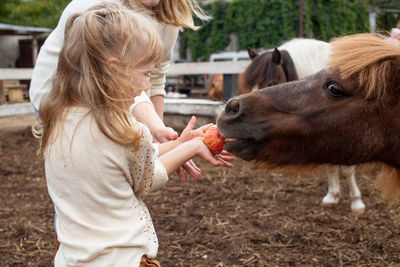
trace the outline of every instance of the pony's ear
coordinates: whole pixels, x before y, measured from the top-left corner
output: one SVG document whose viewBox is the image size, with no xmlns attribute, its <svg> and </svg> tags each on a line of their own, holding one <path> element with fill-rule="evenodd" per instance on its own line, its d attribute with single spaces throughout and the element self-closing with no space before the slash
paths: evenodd
<svg viewBox="0 0 400 267">
<path fill-rule="evenodd" d="M 258 56 L 258 53 L 250 47 L 247 47 L 248 54 L 251 60 L 252 59 L 253 59 Z"/>
<path fill-rule="evenodd" d="M 279 64 L 281 63 L 281 54 L 279 50 L 277 50 L 279 49 L 275 47 L 272 55 L 273 61 L 274 63 Z"/>
</svg>

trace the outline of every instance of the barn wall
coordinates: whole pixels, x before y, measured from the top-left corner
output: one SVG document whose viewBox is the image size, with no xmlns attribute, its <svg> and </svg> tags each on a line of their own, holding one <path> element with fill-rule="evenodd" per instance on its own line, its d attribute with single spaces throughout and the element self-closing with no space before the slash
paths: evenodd
<svg viewBox="0 0 400 267">
<path fill-rule="evenodd" d="M 0 68 L 15 68 L 16 66 L 16 61 L 19 56 L 19 40 L 25 39 L 29 39 L 25 36 L 18 36 L 0 35 Z"/>
</svg>

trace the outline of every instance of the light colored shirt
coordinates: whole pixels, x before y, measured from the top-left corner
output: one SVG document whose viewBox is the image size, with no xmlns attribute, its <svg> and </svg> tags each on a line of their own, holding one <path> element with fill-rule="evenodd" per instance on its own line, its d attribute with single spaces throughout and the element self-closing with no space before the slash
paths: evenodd
<svg viewBox="0 0 400 267">
<path fill-rule="evenodd" d="M 61 16 L 57 26 L 51 34 L 50 34 L 41 48 L 34 68 L 29 91 L 31 102 L 36 110 L 39 110 L 40 102 L 45 94 L 51 90 L 58 63 L 58 57 L 64 42 L 64 34 L 66 23 L 69 17 L 76 13 L 83 12 L 93 6 L 104 2 L 121 3 L 117 0 L 89 0 L 72 0 L 64 10 Z M 179 28 L 171 25 L 155 25 L 158 32 L 163 46 L 163 55 L 161 60 L 156 64 L 155 69 L 151 73 L 150 81 L 151 85 L 150 89 L 139 96 L 135 98 L 135 102 L 131 108 L 132 109 L 141 102 L 150 102 L 149 96 L 160 95 L 166 96 L 164 88 L 166 79 L 166 73 L 169 68 L 174 46 L 179 32 Z"/>
<path fill-rule="evenodd" d="M 125 146 L 115 143 L 101 132 L 92 116 L 88 113 L 88 109 L 81 107 L 72 107 L 66 113 L 66 117 L 63 123 L 63 129 L 55 142 L 50 144 L 45 153 L 45 168 L 48 190 L 58 216 L 56 226 L 58 239 L 61 244 L 55 258 L 55 266 L 139 266 L 141 257 L 145 254 L 152 258 L 156 256 L 158 248 L 158 241 L 151 218 L 143 198 L 149 191 L 159 188 L 167 182 L 168 178 L 165 168 L 158 159 L 158 146 L 152 143 L 152 137 L 147 127 L 135 121 L 142 134 L 139 150 L 135 151 L 132 146 Z"/>
</svg>

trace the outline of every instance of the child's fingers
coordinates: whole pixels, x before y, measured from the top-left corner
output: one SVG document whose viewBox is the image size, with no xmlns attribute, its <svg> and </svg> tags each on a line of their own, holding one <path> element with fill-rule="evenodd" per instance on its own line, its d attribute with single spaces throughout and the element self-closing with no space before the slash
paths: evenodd
<svg viewBox="0 0 400 267">
<path fill-rule="evenodd" d="M 211 164 L 215 166 L 224 166 L 228 164 L 223 160 L 218 157 L 218 155 L 214 155 L 210 152 L 203 156 L 203 159 L 210 163 Z"/>
<path fill-rule="evenodd" d="M 193 160 L 190 160 L 189 163 L 191 166 L 199 172 L 201 172 L 201 169 L 195 164 Z"/>
<path fill-rule="evenodd" d="M 201 130 L 202 134 L 203 133 L 210 127 L 214 125 L 213 123 L 209 123 L 209 124 L 204 125 L 198 128 L 197 130 Z"/>
<path fill-rule="evenodd" d="M 178 177 L 179 177 L 182 182 L 186 182 L 186 176 L 184 172 L 182 167 L 180 167 L 176 172 Z"/>
<path fill-rule="evenodd" d="M 196 122 L 196 117 L 194 116 L 192 116 L 190 120 L 184 130 L 185 131 L 191 130 L 193 129 Z"/>
<path fill-rule="evenodd" d="M 223 160 L 226 161 L 234 161 L 235 159 L 235 157 L 233 156 L 228 156 L 219 154 L 218 157 Z"/>
<path fill-rule="evenodd" d="M 219 160 L 222 164 L 219 166 L 222 166 L 230 168 L 234 168 L 234 164 L 231 163 L 225 160 L 218 156 Z"/>
<path fill-rule="evenodd" d="M 196 180 L 198 180 L 201 176 L 201 170 L 196 166 L 192 160 L 188 160 L 190 161 L 184 162 L 186 163 L 182 166 L 185 170 L 187 172 Z"/>
<path fill-rule="evenodd" d="M 221 150 L 223 151 L 218 155 L 226 155 L 230 156 L 233 155 L 229 152 L 225 150 Z"/>
</svg>

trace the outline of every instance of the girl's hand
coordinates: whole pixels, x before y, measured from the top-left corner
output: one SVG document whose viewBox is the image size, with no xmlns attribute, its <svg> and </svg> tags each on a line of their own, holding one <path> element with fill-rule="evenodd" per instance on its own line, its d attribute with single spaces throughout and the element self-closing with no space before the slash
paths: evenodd
<svg viewBox="0 0 400 267">
<path fill-rule="evenodd" d="M 183 131 L 179 137 L 178 140 L 182 143 L 192 140 L 194 138 L 198 137 L 202 137 L 205 131 L 211 126 L 212 126 L 212 123 L 208 124 L 205 125 L 195 130 L 193 130 L 194 126 L 196 122 L 196 118 L 197 117 L 193 116 L 192 117 L 188 124 Z"/>
<path fill-rule="evenodd" d="M 185 171 L 190 175 L 196 180 L 200 179 L 201 175 L 201 169 L 192 161 L 194 160 L 190 160 L 186 162 L 176 171 L 176 172 L 181 181 L 184 182 L 187 180 L 185 173 Z"/>
<path fill-rule="evenodd" d="M 202 158 L 211 164 L 215 166 L 221 166 L 231 168 L 235 166 L 230 162 L 234 161 L 235 157 L 233 157 L 230 153 L 225 150 L 223 150 L 220 154 L 214 155 L 216 154 L 211 153 L 207 146 L 204 143 L 200 137 L 195 138 L 192 142 L 196 142 L 196 143 L 199 147 L 198 151 L 197 152 L 197 156 L 201 157 Z"/>
<path fill-rule="evenodd" d="M 170 127 L 164 127 L 160 129 L 156 131 L 155 131 L 153 135 L 157 142 L 162 143 L 172 140 L 176 140 L 178 137 L 178 133 Z"/>
</svg>

